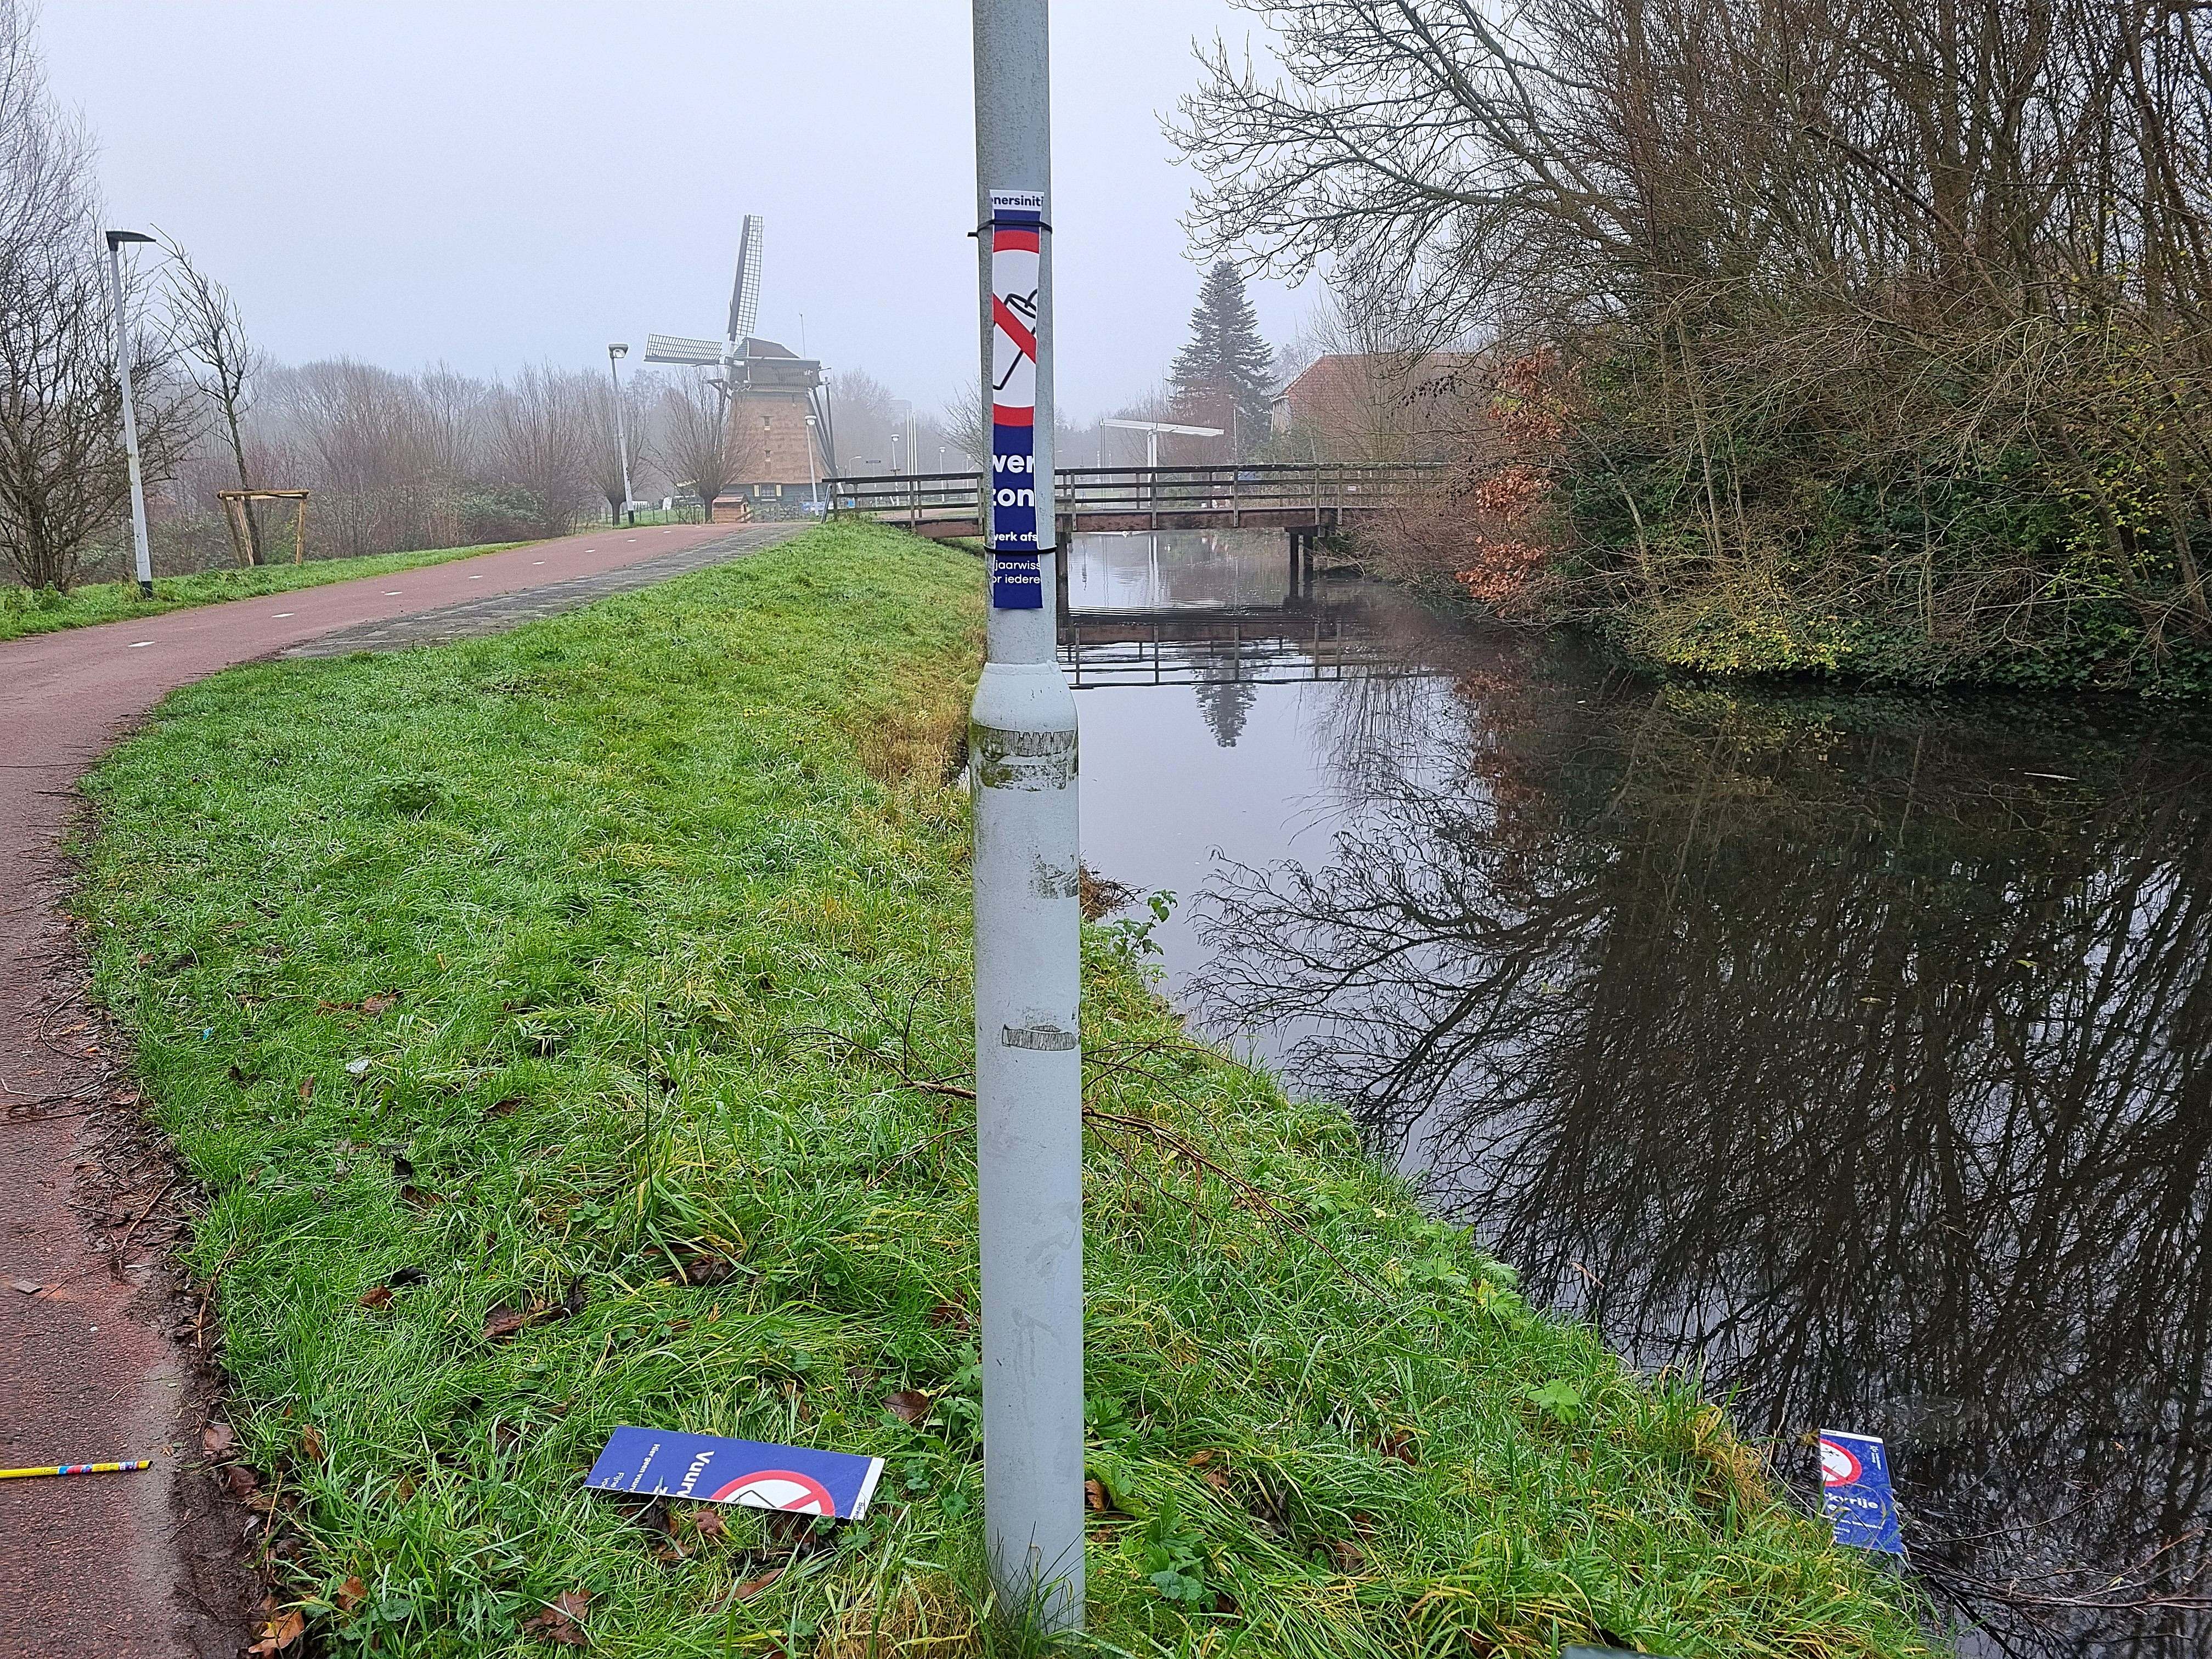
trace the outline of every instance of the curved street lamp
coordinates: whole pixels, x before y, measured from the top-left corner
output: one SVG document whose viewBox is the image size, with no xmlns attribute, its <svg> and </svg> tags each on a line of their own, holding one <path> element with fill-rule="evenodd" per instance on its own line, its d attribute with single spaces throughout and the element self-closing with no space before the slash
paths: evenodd
<svg viewBox="0 0 2212 1659">
<path fill-rule="evenodd" d="M 131 499 L 136 575 L 141 597 L 151 599 L 153 590 L 141 460 L 135 422 L 131 356 L 129 346 L 120 262 L 120 246 L 125 243 L 150 243 L 153 236 L 132 231 L 110 228 L 104 233 L 109 259 L 116 341 L 116 362 L 121 396 L 121 410 Z"/>
<path fill-rule="evenodd" d="M 610 343 L 607 349 L 614 391 L 614 412 L 621 463 L 623 498 L 623 516 L 626 522 L 635 525 L 635 497 L 632 485 L 617 363 L 627 353 L 629 346 L 626 343 Z"/>
</svg>

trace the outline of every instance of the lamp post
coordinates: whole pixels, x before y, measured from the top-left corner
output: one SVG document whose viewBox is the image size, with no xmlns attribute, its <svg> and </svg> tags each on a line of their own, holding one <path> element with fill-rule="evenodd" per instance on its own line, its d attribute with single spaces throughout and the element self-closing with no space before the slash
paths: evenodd
<svg viewBox="0 0 2212 1659">
<path fill-rule="evenodd" d="M 1079 1627 L 1085 1596 L 1081 1094 L 1076 703 L 1056 660 L 1048 0 L 973 0 L 981 399 L 992 426 L 984 476 L 991 567 L 986 659 L 970 711 L 969 751 L 973 784 L 976 1117 L 986 1548 L 1000 1605 L 1030 1613 L 1048 1632 Z"/>
<path fill-rule="evenodd" d="M 135 421 L 131 356 L 129 347 L 119 250 L 122 243 L 148 243 L 155 240 L 149 234 L 111 228 L 104 233 L 110 259 L 111 281 L 116 338 L 116 358 L 132 510 L 136 575 L 141 597 L 152 598 L 153 590 L 141 459 Z"/>
<path fill-rule="evenodd" d="M 628 343 L 610 343 L 607 349 L 614 391 L 614 412 L 621 462 L 623 497 L 623 515 L 626 522 L 634 526 L 634 491 L 631 481 L 621 391 L 617 365 L 620 359 L 627 355 Z"/>
<path fill-rule="evenodd" d="M 818 472 L 816 462 L 815 446 L 818 440 L 819 423 L 817 416 L 809 413 L 805 418 L 808 436 L 807 451 L 810 477 L 810 498 L 816 516 L 822 516 L 822 508 Z"/>
</svg>

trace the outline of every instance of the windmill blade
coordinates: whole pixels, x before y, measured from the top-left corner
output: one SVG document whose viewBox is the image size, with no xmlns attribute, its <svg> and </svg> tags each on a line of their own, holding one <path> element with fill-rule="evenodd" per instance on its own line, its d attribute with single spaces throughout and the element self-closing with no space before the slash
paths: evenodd
<svg viewBox="0 0 2212 1659">
<path fill-rule="evenodd" d="M 747 215 L 744 218 L 728 321 L 728 340 L 733 347 L 740 348 L 750 337 L 757 321 L 762 270 L 764 218 L 758 215 Z"/>
<path fill-rule="evenodd" d="M 721 362 L 722 349 L 720 343 L 713 340 L 649 333 L 643 362 L 709 367 Z"/>
</svg>

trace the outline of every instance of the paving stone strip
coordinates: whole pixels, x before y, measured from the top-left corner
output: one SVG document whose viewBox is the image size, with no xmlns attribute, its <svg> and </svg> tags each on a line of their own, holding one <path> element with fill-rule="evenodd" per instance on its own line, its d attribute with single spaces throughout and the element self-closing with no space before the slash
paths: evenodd
<svg viewBox="0 0 2212 1659">
<path fill-rule="evenodd" d="M 785 540 L 811 527 L 811 520 L 759 526 L 623 567 L 535 588 L 488 596 L 433 610 L 337 629 L 283 652 L 289 658 L 323 658 L 433 646 L 500 632 L 583 607 L 599 599 L 648 586 L 674 577 L 735 560 Z"/>
</svg>

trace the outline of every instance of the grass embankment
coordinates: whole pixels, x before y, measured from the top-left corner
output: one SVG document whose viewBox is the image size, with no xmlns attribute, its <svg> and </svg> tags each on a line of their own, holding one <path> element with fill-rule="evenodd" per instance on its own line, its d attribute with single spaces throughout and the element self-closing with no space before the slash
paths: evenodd
<svg viewBox="0 0 2212 1659">
<path fill-rule="evenodd" d="M 0 588 L 0 641 L 35 634 L 157 615 L 174 610 L 272 594 L 340 581 L 390 574 L 520 546 L 520 542 L 473 546 L 223 569 L 155 579 L 152 599 L 141 598 L 135 580 L 82 584 L 64 595 L 50 589 Z"/>
<path fill-rule="evenodd" d="M 967 801 L 943 776 L 976 663 L 981 575 L 973 560 L 873 526 L 832 526 L 742 562 L 497 638 L 402 655 L 246 667 L 180 692 L 92 781 L 101 817 L 86 886 L 105 994 L 132 1030 L 159 1117 L 212 1197 L 189 1259 L 216 1284 L 241 1449 L 276 1504 L 283 1576 L 335 1652 L 521 1652 L 567 1631 L 561 1596 L 607 1655 L 972 1653 L 980 1486 L 973 1158 L 965 1101 L 906 1084 L 968 1074 Z M 1086 937 L 1087 1152 L 1091 1517 L 1091 1640 L 1127 1654 L 1539 1655 L 1596 1632 L 1677 1655 L 1905 1655 L 1924 1651 L 1893 1589 L 1771 1496 L 1754 1457 L 1688 1386 L 1628 1373 L 1586 1329 L 1532 1311 L 1462 1232 L 1428 1221 L 1330 1109 L 1287 1103 L 1271 1080 L 1189 1044 L 1109 927 Z M 580 1485 L 607 1431 L 626 1422 L 870 1451 L 890 1460 L 878 1510 L 858 1527 L 629 1509 Z"/>
</svg>

